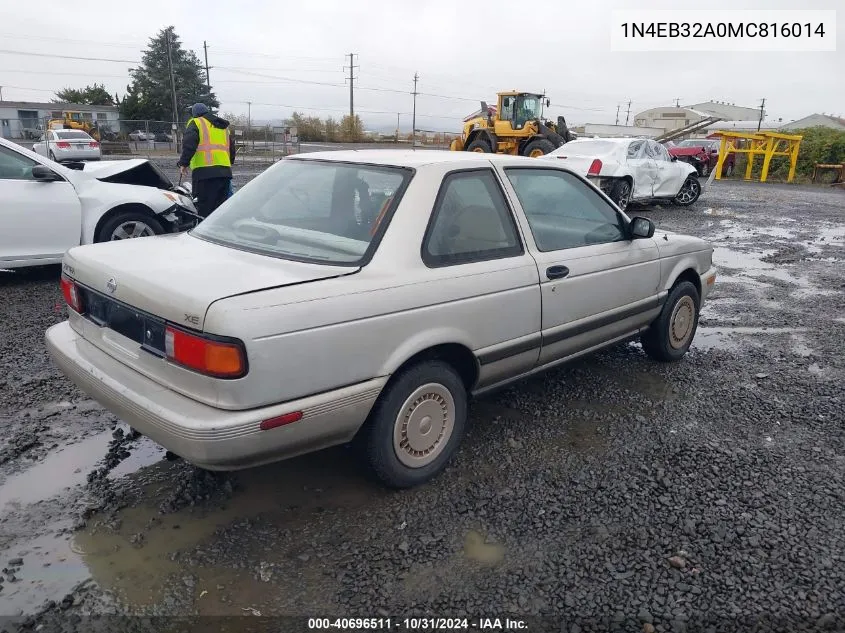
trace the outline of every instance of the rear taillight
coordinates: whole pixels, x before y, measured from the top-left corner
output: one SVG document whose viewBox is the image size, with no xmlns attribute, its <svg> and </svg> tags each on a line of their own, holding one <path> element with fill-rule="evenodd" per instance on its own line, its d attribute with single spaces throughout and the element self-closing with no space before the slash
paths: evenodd
<svg viewBox="0 0 845 633">
<path fill-rule="evenodd" d="M 84 308 L 82 298 L 79 289 L 73 280 L 62 274 L 60 282 L 62 292 L 67 305 L 78 313 L 82 313 Z"/>
<path fill-rule="evenodd" d="M 92 141 L 89 143 L 89 147 L 92 148 L 97 148 L 99 147 L 99 143 L 95 141 Z"/>
<path fill-rule="evenodd" d="M 56 143 L 57 148 L 64 149 L 69 149 L 70 147 L 70 143 L 65 141 L 60 141 Z"/>
<path fill-rule="evenodd" d="M 167 326 L 165 332 L 165 349 L 167 359 L 180 365 L 209 376 L 221 378 L 239 378 L 246 374 L 246 360 L 243 348 L 239 342 L 229 341 L 224 341 L 193 334 L 171 326 Z"/>
<path fill-rule="evenodd" d="M 591 164 L 588 171 L 588 175 L 599 175 L 602 167 L 602 161 L 598 159 L 594 159 Z"/>
</svg>

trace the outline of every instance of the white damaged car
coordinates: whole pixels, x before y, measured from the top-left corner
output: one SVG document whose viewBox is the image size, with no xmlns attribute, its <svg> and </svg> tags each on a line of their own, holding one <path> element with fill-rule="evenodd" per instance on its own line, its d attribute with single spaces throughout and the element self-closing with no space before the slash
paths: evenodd
<svg viewBox="0 0 845 633">
<path fill-rule="evenodd" d="M 159 168 L 145 158 L 80 164 L 78 170 L 61 165 L 11 142 L 0 138 L 0 268 L 13 268 L 60 263 L 65 252 L 70 248 L 79 245 L 183 231 L 196 223 L 196 210 L 188 186 L 175 186 Z"/>
<path fill-rule="evenodd" d="M 664 146 L 652 140 L 632 138 L 589 138 L 570 141 L 540 159 L 555 161 L 587 178 L 607 195 L 624 211 L 631 202 L 641 203 L 656 200 L 668 200 L 680 206 L 688 206 L 696 202 L 702 191 L 695 167 L 670 155 Z"/>
</svg>

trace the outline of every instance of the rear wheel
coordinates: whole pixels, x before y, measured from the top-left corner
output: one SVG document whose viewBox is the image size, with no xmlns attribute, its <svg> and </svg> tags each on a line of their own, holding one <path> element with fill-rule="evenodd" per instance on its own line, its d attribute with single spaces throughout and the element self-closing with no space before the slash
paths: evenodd
<svg viewBox="0 0 845 633">
<path fill-rule="evenodd" d="M 54 152 L 51 150 L 49 153 L 49 157 L 52 161 L 56 162 L 56 158 Z"/>
<path fill-rule="evenodd" d="M 689 206 L 696 202 L 701 193 L 701 185 L 696 176 L 689 176 L 682 186 L 677 195 L 673 198 L 673 202 L 681 206 Z"/>
<path fill-rule="evenodd" d="M 356 440 L 371 471 L 386 485 L 395 488 L 407 488 L 424 483 L 443 471 L 464 437 L 467 413 L 467 392 L 460 375 L 448 364 L 441 361 L 427 361 L 413 366 L 394 377 L 380 397 Z"/>
<path fill-rule="evenodd" d="M 610 193 L 611 200 L 623 211 L 625 211 L 631 199 L 631 183 L 626 179 L 620 179 L 615 182 L 612 187 Z"/>
<path fill-rule="evenodd" d="M 95 241 L 101 242 L 152 236 L 164 233 L 164 229 L 159 221 L 153 217 L 140 211 L 123 211 L 106 220 L 98 232 Z"/>
<path fill-rule="evenodd" d="M 525 148 L 523 154 L 529 157 L 539 157 L 549 153 L 556 149 L 553 143 L 546 139 L 536 139 L 530 142 Z"/>
<path fill-rule="evenodd" d="M 710 173 L 710 167 L 708 162 L 706 162 L 702 164 L 700 175 L 703 177 L 707 177 Z"/>
<path fill-rule="evenodd" d="M 691 282 L 683 281 L 673 287 L 660 314 L 650 327 L 641 337 L 643 349 L 652 359 L 664 362 L 676 361 L 683 357 L 690 347 L 698 325 L 698 313 L 700 301 L 698 290 Z"/>
<path fill-rule="evenodd" d="M 467 147 L 467 151 L 481 153 L 492 153 L 492 146 L 485 139 L 477 138 L 470 143 Z"/>
</svg>

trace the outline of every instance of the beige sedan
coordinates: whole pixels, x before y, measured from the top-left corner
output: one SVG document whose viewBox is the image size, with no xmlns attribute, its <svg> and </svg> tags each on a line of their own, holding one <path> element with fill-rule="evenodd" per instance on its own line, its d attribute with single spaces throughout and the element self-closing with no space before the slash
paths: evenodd
<svg viewBox="0 0 845 633">
<path fill-rule="evenodd" d="M 47 347 L 59 367 L 86 392 L 131 425 L 175 453 L 206 469 L 246 468 L 352 440 L 373 472 L 390 487 L 408 487 L 428 480 L 445 468 L 464 435 L 469 398 L 616 343 L 638 338 L 647 354 L 660 362 L 681 360 L 693 340 L 700 310 L 715 280 L 711 245 L 700 239 L 659 231 L 646 218 L 629 218 L 588 181 L 551 161 L 483 154 L 411 150 L 315 153 L 285 159 L 254 179 L 190 233 L 72 248 L 64 258 L 62 285 L 70 318 L 46 332 Z"/>
</svg>

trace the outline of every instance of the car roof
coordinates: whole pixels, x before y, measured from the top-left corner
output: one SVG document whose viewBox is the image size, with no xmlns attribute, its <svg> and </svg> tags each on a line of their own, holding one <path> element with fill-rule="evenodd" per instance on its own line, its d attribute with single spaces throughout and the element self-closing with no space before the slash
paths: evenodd
<svg viewBox="0 0 845 633">
<path fill-rule="evenodd" d="M 321 160 L 414 168 L 432 164 L 444 164 L 469 165 L 473 163 L 480 165 L 491 162 L 503 163 L 530 164 L 537 160 L 527 157 L 459 151 L 437 150 L 391 149 L 365 149 L 363 150 L 348 150 L 313 152 L 298 154 L 290 157 L 285 160 Z"/>
<path fill-rule="evenodd" d="M 584 138 L 579 138 L 571 141 L 568 143 L 599 142 L 605 142 L 617 144 L 625 144 L 636 141 L 650 140 L 645 138 L 633 137 L 626 137 L 622 138 L 612 137 L 586 137 Z"/>
</svg>

